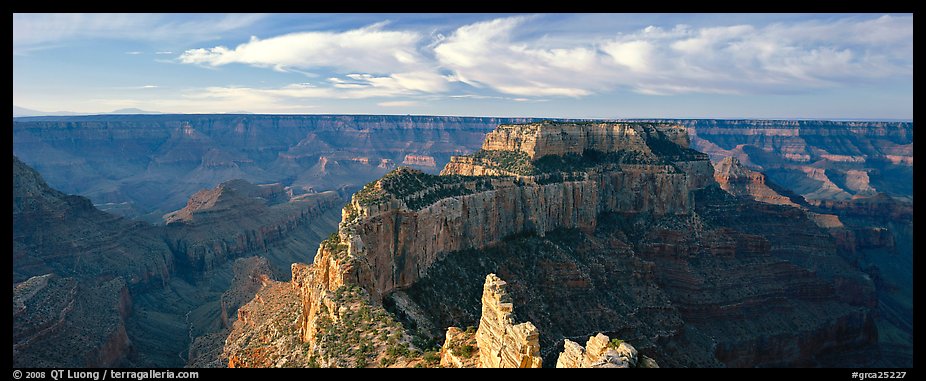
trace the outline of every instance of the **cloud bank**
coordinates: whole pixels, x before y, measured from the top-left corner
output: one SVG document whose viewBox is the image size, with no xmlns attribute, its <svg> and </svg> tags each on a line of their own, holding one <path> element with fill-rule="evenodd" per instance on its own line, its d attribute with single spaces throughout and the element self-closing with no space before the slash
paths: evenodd
<svg viewBox="0 0 926 381">
<path fill-rule="evenodd" d="M 359 98 L 402 95 L 452 95 L 454 88 L 488 89 L 502 95 L 526 99 L 552 97 L 579 97 L 621 91 L 652 95 L 695 94 L 790 94 L 851 85 L 860 81 L 912 77 L 912 16 L 884 16 L 846 17 L 841 19 L 774 23 L 766 25 L 736 24 L 696 28 L 685 25 L 650 26 L 628 33 L 597 31 L 590 25 L 578 38 L 520 33 L 527 23 L 536 21 L 530 16 L 507 17 L 468 24 L 434 37 L 412 30 L 390 30 L 386 21 L 354 30 L 292 33 L 262 39 L 256 37 L 233 48 L 222 46 L 188 49 L 177 58 L 178 62 L 214 67 L 237 64 L 294 72 L 322 70 L 337 74 L 322 81 L 266 89 L 244 88 L 209 88 L 202 96 L 225 96 L 235 92 L 250 96 L 312 98 Z"/>
</svg>

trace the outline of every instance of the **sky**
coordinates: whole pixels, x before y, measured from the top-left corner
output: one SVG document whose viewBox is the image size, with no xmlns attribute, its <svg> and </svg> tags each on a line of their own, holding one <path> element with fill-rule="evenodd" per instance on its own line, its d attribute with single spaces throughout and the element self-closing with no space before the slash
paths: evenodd
<svg viewBox="0 0 926 381">
<path fill-rule="evenodd" d="M 815 119 L 913 119 L 913 14 L 13 14 L 13 105 L 34 110 L 99 113 L 128 108 L 170 113 L 391 114 L 577 118 L 792 118 Z"/>
</svg>

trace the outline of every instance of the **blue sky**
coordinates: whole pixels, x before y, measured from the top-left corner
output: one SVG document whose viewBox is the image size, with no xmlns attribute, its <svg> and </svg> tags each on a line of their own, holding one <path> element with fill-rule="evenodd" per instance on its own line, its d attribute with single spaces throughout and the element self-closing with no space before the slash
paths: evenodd
<svg viewBox="0 0 926 381">
<path fill-rule="evenodd" d="M 175 113 L 327 113 L 561 117 L 568 118 L 739 118 L 913 119 L 913 15 L 901 14 L 427 14 L 13 14 L 13 105 L 37 110 L 94 113 L 129 108 Z"/>
</svg>

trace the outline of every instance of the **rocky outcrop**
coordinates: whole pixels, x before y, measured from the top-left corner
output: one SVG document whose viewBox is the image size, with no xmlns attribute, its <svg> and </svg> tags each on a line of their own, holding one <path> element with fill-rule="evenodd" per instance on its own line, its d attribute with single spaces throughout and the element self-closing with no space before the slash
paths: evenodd
<svg viewBox="0 0 926 381">
<path fill-rule="evenodd" d="M 280 269 L 288 270 L 290 264 L 302 257 L 302 250 L 296 248 L 312 240 L 310 225 L 341 204 L 341 198 L 334 192 L 313 193 L 290 196 L 280 184 L 254 185 L 242 180 L 233 180 L 224 183 L 213 189 L 200 191 L 193 195 L 185 208 L 164 216 L 166 223 L 168 242 L 172 250 L 186 258 L 188 270 L 206 271 L 227 260 L 253 253 L 261 253 L 270 258 L 272 263 Z"/>
<path fill-rule="evenodd" d="M 164 243 L 158 231 L 149 225 L 115 216 L 95 209 L 89 200 L 83 197 L 67 195 L 50 188 L 39 174 L 13 156 L 13 282 L 20 282 L 34 276 L 52 273 L 65 277 L 89 278 L 118 276 L 124 278 L 129 285 L 142 287 L 151 284 L 162 284 L 169 279 L 174 265 L 172 252 Z"/>
<path fill-rule="evenodd" d="M 734 157 L 728 157 L 719 161 L 714 167 L 714 178 L 722 189 L 735 196 L 742 197 L 747 197 L 757 201 L 771 204 L 786 205 L 797 207 L 798 205 L 789 198 L 778 193 L 766 184 L 766 178 L 764 174 L 751 170 L 740 163 L 740 161 Z"/>
<path fill-rule="evenodd" d="M 556 368 L 658 368 L 658 364 L 654 360 L 642 355 L 638 355 L 638 351 L 631 345 L 621 340 L 612 340 L 601 332 L 596 335 L 589 337 L 585 347 L 568 339 L 564 342 L 564 351 L 558 356 Z"/>
<path fill-rule="evenodd" d="M 355 194 L 344 212 L 339 239 L 348 245 L 348 252 L 373 270 L 361 276 L 363 286 L 377 299 L 394 290 L 409 286 L 426 273 L 430 266 L 450 252 L 489 246 L 515 234 L 540 234 L 558 228 L 594 230 L 598 214 L 608 212 L 649 213 L 658 215 L 690 213 L 689 191 L 712 182 L 706 170 L 711 168 L 705 157 L 675 143 L 685 138 L 684 131 L 670 126 L 643 124 L 612 124 L 592 125 L 544 123 L 518 126 L 502 126 L 486 139 L 482 152 L 496 152 L 453 159 L 438 177 L 402 168 L 394 171 Z M 544 157 L 535 163 L 519 155 L 526 150 L 531 155 Z M 510 174 L 502 178 L 467 177 L 477 174 Z M 608 131 L 618 135 L 591 133 L 599 130 Z M 580 143 L 586 148 L 580 150 L 571 146 Z M 675 163 L 691 164 L 680 169 Z"/>
<path fill-rule="evenodd" d="M 124 281 L 120 278 L 104 281 L 81 280 L 73 277 L 64 278 L 51 274 L 31 278 L 23 282 L 13 285 L 13 366 L 21 367 L 110 367 L 119 365 L 132 351 L 132 343 L 126 334 L 125 319 L 130 313 L 132 302 Z"/>
<path fill-rule="evenodd" d="M 539 368 L 542 364 L 539 345 L 539 334 L 531 322 L 515 323 L 513 306 L 507 292 L 507 283 L 493 274 L 488 274 L 485 279 L 481 302 L 482 306 L 482 313 L 478 328 L 475 332 L 461 330 L 455 327 L 449 327 L 441 351 L 441 365 L 451 367 L 506 368 Z"/>
<path fill-rule="evenodd" d="M 238 309 L 238 316 L 225 343 L 223 355 L 229 367 L 406 367 L 438 365 L 436 357 L 430 362 L 423 357 L 420 348 L 415 347 L 410 336 L 382 307 L 370 303 L 369 295 L 356 285 L 356 279 L 350 279 L 351 269 L 344 261 L 343 252 L 337 247 L 326 247 L 319 248 L 313 265 L 293 264 L 292 282 L 286 283 L 267 280 L 252 301 Z"/>
<path fill-rule="evenodd" d="M 194 221 L 194 214 L 204 214 L 237 209 L 244 207 L 246 203 L 256 200 L 265 205 L 269 206 L 289 201 L 289 197 L 281 184 L 255 185 L 243 180 L 237 179 L 225 182 L 213 189 L 202 190 L 194 194 L 183 209 L 167 214 L 163 217 L 165 224 L 169 225 L 173 223 L 189 223 Z M 205 217 L 197 217 L 200 219 Z"/>
<path fill-rule="evenodd" d="M 571 153 L 582 155 L 587 149 L 603 152 L 614 152 L 624 150 L 652 153 L 652 148 L 647 144 L 647 140 L 659 135 L 658 139 L 666 138 L 671 142 L 683 148 L 688 148 L 688 138 L 684 128 L 676 125 L 660 125 L 633 123 L 558 123 L 546 121 L 538 124 L 501 125 L 493 131 L 487 134 L 482 148 L 486 150 L 501 151 L 517 151 L 526 153 L 531 160 L 538 159 L 546 155 L 564 156 Z"/>
<path fill-rule="evenodd" d="M 441 357 L 440 365 L 445 367 L 464 368 L 533 368 L 542 366 L 540 354 L 539 333 L 534 325 L 529 322 L 515 324 L 513 306 L 507 291 L 507 283 L 492 273 L 486 276 L 481 302 L 482 312 L 477 331 L 471 328 L 464 331 L 456 327 L 448 328 L 440 353 Z M 655 361 L 645 356 L 638 356 L 637 350 L 629 344 L 618 340 L 610 340 L 606 335 L 600 334 L 590 337 L 585 348 L 567 338 L 564 342 L 564 350 L 559 356 L 556 362 L 556 368 L 622 368 L 639 367 L 654 368 L 658 367 Z"/>
<path fill-rule="evenodd" d="M 489 274 L 486 278 L 482 300 L 482 316 L 476 334 L 476 342 L 479 349 L 479 366 L 483 368 L 539 368 L 542 363 L 539 353 L 539 334 L 536 328 L 529 322 L 515 324 L 513 306 L 506 290 L 507 283 L 493 274 Z"/>
</svg>

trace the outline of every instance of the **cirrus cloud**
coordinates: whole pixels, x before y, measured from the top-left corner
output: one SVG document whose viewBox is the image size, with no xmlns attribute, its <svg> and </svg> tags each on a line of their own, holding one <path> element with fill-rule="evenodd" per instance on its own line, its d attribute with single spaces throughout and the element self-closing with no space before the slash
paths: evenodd
<svg viewBox="0 0 926 381">
<path fill-rule="evenodd" d="M 288 87 L 249 91 L 276 96 L 353 98 L 423 94 L 445 94 L 458 84 L 475 90 L 525 98 L 556 97 L 577 98 L 623 90 L 650 95 L 697 93 L 714 94 L 789 94 L 843 86 L 887 78 L 912 78 L 912 16 L 884 16 L 879 17 L 857 16 L 825 20 L 778 22 L 765 25 L 737 24 L 703 27 L 654 25 L 626 33 L 611 32 L 592 25 L 577 38 L 521 33 L 533 16 L 504 17 L 460 26 L 446 36 L 410 30 L 388 30 L 386 21 L 347 31 L 298 32 L 262 39 L 256 37 L 233 48 L 219 46 L 186 50 L 178 58 L 178 62 L 216 67 L 235 63 L 295 72 L 325 69 L 334 75 L 309 87 Z"/>
<path fill-rule="evenodd" d="M 239 63 L 285 70 L 289 68 L 300 68 L 305 69 L 321 67 L 337 68 L 349 71 L 371 73 L 392 73 L 420 63 L 424 60 L 417 51 L 417 45 L 423 36 L 413 31 L 395 31 L 383 30 L 386 21 L 361 28 L 340 32 L 306 32 L 292 33 L 264 39 L 252 36 L 250 41 L 239 45 L 233 49 L 223 46 L 187 50 L 179 56 L 179 62 L 215 66 Z"/>
<path fill-rule="evenodd" d="M 526 96 L 549 95 L 581 96 L 627 88 L 642 94 L 717 93 L 729 94 L 798 92 L 824 87 L 836 87 L 859 80 L 912 75 L 912 17 L 883 16 L 872 20 L 850 18 L 827 22 L 817 21 L 772 24 L 767 26 L 737 25 L 696 28 L 680 24 L 668 30 L 654 25 L 633 33 L 610 36 L 603 34 L 598 42 L 558 40 L 559 46 L 549 46 L 541 38 L 514 39 L 515 30 L 528 19 L 520 16 L 488 21 L 461 27 L 434 48 L 437 58 L 442 66 L 452 70 L 456 79 L 478 87 L 486 86 L 507 94 Z"/>
</svg>

